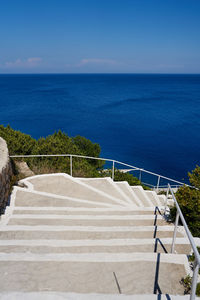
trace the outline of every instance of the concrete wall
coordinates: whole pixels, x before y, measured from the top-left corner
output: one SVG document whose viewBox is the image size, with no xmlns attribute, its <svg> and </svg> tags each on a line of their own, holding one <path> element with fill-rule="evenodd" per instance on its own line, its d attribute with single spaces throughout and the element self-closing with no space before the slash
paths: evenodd
<svg viewBox="0 0 200 300">
<path fill-rule="evenodd" d="M 7 145 L 5 141 L 0 137 L 0 214 L 2 214 L 7 204 L 9 199 L 10 187 L 10 181 L 12 173 L 11 163 L 10 163 Z"/>
</svg>

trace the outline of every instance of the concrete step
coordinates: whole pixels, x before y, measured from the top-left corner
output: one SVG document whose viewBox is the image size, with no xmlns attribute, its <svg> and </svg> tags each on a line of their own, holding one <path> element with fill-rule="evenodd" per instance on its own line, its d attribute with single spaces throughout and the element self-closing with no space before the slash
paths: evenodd
<svg viewBox="0 0 200 300">
<path fill-rule="evenodd" d="M 159 199 L 161 205 L 164 206 L 166 205 L 166 196 L 164 195 L 157 195 Z M 167 201 L 167 205 L 170 206 L 174 206 L 174 202 L 172 198 L 170 196 L 171 196 L 170 194 L 168 198 Z"/>
<path fill-rule="evenodd" d="M 80 199 L 107 203 L 116 204 L 126 205 L 126 202 L 109 195 L 106 193 L 86 184 L 81 181 L 66 174 L 49 174 L 47 175 L 39 175 L 20 181 L 26 184 L 28 181 L 29 185 L 29 188 L 37 191 L 46 192 L 57 195 L 78 198 Z"/>
<path fill-rule="evenodd" d="M 158 196 L 155 191 L 150 191 L 146 190 L 145 192 L 146 194 L 153 204 L 153 205 L 158 206 L 158 207 L 163 205 L 163 203 L 162 205 Z"/>
<path fill-rule="evenodd" d="M 0 254 L 0 262 L 1 274 L 0 288 L 1 292 L 12 291 L 21 291 L 25 292 L 36 291 L 46 291 L 90 293 L 104 293 L 117 294 L 120 290 L 122 294 L 150 294 L 159 290 L 166 294 L 177 294 L 182 295 L 184 291 L 183 287 L 180 283 L 180 278 L 187 276 L 187 259 L 186 255 L 159 254 L 153 253 L 109 253 L 51 254 L 15 253 L 7 254 Z"/>
<path fill-rule="evenodd" d="M 154 253 L 152 252 L 161 253 L 171 253 L 172 238 L 164 238 L 162 239 L 105 239 L 101 240 L 99 239 L 93 240 L 89 239 L 77 240 L 0 240 L 0 253 L 21 253 L 25 252 L 32 253 L 130 253 L 139 252 Z M 175 252 L 181 254 L 189 254 L 191 250 L 191 246 L 186 238 L 177 238 L 176 243 Z"/>
<path fill-rule="evenodd" d="M 25 214 L 21 215 L 12 215 L 9 219 L 7 225 L 22 225 L 27 226 L 25 225 L 34 226 L 44 225 L 57 226 L 116 226 L 145 226 L 166 225 L 166 221 L 164 220 L 162 216 L 158 215 L 110 215 L 58 215 L 32 215 Z"/>
<path fill-rule="evenodd" d="M 13 205 L 14 206 L 33 207 L 87 207 L 111 207 L 114 205 L 113 204 L 100 201 L 101 202 L 91 200 L 87 200 L 76 198 L 57 195 L 53 194 L 40 192 L 34 191 L 30 191 L 25 189 L 17 188 L 16 195 Z M 118 205 L 116 204 L 116 206 L 120 206 Z"/>
<path fill-rule="evenodd" d="M 164 195 L 157 195 L 159 199 L 161 205 L 164 206 L 166 202 L 166 196 Z"/>
<path fill-rule="evenodd" d="M 137 196 L 140 200 L 143 205 L 143 206 L 148 207 L 155 206 L 145 192 L 141 186 L 131 186 L 132 189 Z"/>
<path fill-rule="evenodd" d="M 0 293 L 0 299 L 3 300 L 45 300 L 61 300 L 65 299 L 76 300 L 111 300 L 162 300 L 188 300 L 190 299 L 190 295 L 172 295 L 167 294 L 165 295 L 161 294 L 157 295 L 153 294 L 130 295 L 116 294 L 96 294 L 92 293 L 88 294 L 87 293 L 81 294 L 83 293 L 53 292 L 8 292 L 4 293 Z M 196 297 L 196 299 L 200 299 L 200 297 Z"/>
<path fill-rule="evenodd" d="M 93 240 L 98 239 L 130 239 L 137 238 L 141 239 L 162 238 L 172 238 L 173 236 L 174 226 L 130 226 L 126 227 L 112 226 L 107 227 L 87 226 L 46 226 L 1 226 L 0 235 L 0 240 L 33 240 L 38 239 L 53 240 L 76 240 L 89 239 Z M 177 233 L 177 238 L 181 237 L 183 238 L 184 236 L 181 229 Z"/>
<path fill-rule="evenodd" d="M 115 182 L 115 183 L 127 196 L 130 199 L 131 203 L 132 203 L 137 206 L 142 207 L 143 205 L 140 200 L 137 196 L 133 191 L 130 186 L 126 181 L 122 181 L 120 182 Z"/>
<path fill-rule="evenodd" d="M 116 185 L 110 177 L 106 177 L 108 178 L 76 178 L 80 181 L 107 194 L 120 200 L 120 199 L 130 204 L 133 204 L 130 200 L 128 196 Z"/>
<path fill-rule="evenodd" d="M 101 214 L 108 215 L 153 215 L 155 210 L 153 209 L 155 208 L 146 208 L 134 210 L 131 210 L 134 208 L 128 207 L 120 207 L 112 208 L 108 207 L 104 208 L 100 207 L 96 208 L 76 207 L 78 208 L 70 207 L 29 207 L 23 206 L 21 207 L 16 207 L 13 209 L 9 209 L 11 210 L 13 215 L 20 214 L 32 214 L 43 215 L 47 214 L 60 215 L 103 215 Z"/>
</svg>

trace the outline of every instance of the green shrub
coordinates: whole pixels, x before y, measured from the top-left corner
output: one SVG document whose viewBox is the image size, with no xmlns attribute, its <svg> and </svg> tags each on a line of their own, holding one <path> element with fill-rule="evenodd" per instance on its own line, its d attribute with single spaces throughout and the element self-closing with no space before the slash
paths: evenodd
<svg viewBox="0 0 200 300">
<path fill-rule="evenodd" d="M 199 296 L 200 296 L 200 283 L 198 283 L 197 286 L 196 291 L 196 295 Z"/>
<path fill-rule="evenodd" d="M 32 150 L 35 145 L 38 142 L 34 139 L 29 135 L 28 135 L 16 130 L 13 130 L 8 124 L 7 128 L 2 125 L 0 125 L 0 136 L 5 140 L 6 140 L 10 155 L 28 155 L 32 154 Z"/>
<path fill-rule="evenodd" d="M 142 185 L 144 189 L 149 190 L 149 187 L 146 186 L 142 184 L 140 180 L 136 177 L 135 178 L 132 174 L 128 173 L 121 172 L 120 170 L 116 169 L 115 170 L 114 177 L 114 181 L 126 181 L 132 186 L 138 185 Z M 106 171 L 104 170 L 101 174 L 101 176 L 105 177 L 106 176 L 112 176 L 112 171 L 113 170 L 109 169 Z"/>
<path fill-rule="evenodd" d="M 194 262 L 195 258 L 194 252 L 193 254 L 189 256 L 189 260 L 190 262 Z M 197 247 L 197 249 L 200 255 L 200 247 Z M 199 271 L 200 271 L 200 270 L 199 269 Z"/>
<path fill-rule="evenodd" d="M 197 164 L 196 167 L 192 172 L 193 173 L 188 173 L 189 178 L 191 185 L 196 187 L 196 188 L 200 189 L 200 168 Z"/>
<path fill-rule="evenodd" d="M 73 154 L 99 158 L 101 150 L 99 144 L 92 142 L 84 137 L 78 136 L 72 138 L 60 130 L 46 137 L 47 138 L 42 137 L 37 140 L 32 138 L 31 136 L 15 130 L 8 125 L 7 128 L 0 124 L 0 135 L 6 140 L 10 155 L 36 155 L 59 154 Z M 33 158 L 20 159 L 26 161 L 35 174 L 46 173 L 64 172 L 70 174 L 70 157 L 35 157 Z M 73 176 L 80 177 L 94 177 L 111 176 L 111 169 L 107 173 L 101 170 L 106 162 L 101 160 L 89 159 L 73 157 Z M 123 173 L 115 169 L 115 181 L 126 181 L 131 185 L 140 185 L 141 183 L 137 178 L 128 173 Z M 148 189 L 145 185 L 144 189 Z"/>
<path fill-rule="evenodd" d="M 131 174 L 122 172 L 118 170 L 115 170 L 115 174 L 114 179 L 116 181 L 126 181 L 130 184 L 129 185 L 135 186 L 133 185 L 141 185 L 141 183 L 139 179 L 135 177 Z"/>
<path fill-rule="evenodd" d="M 180 187 L 176 193 L 176 198 L 179 204 L 181 210 L 184 216 L 190 230 L 193 236 L 200 237 L 200 190 L 198 189 L 200 185 L 199 180 L 200 182 L 200 167 L 196 165 L 196 168 L 191 172 L 193 173 L 188 173 L 189 177 L 190 183 L 195 185 L 194 186 L 197 188 L 191 188 L 187 186 Z M 170 210 L 170 220 L 174 222 L 176 214 L 176 209 L 177 208 L 173 207 Z"/>
<path fill-rule="evenodd" d="M 187 277 L 181 279 L 180 283 L 184 286 L 184 294 L 189 294 L 191 290 L 192 279 L 190 275 L 185 276 Z"/>
<path fill-rule="evenodd" d="M 79 136 L 74 137 L 73 140 L 74 143 L 78 148 L 81 154 L 81 155 L 86 156 L 95 157 L 99 157 L 100 155 L 101 149 L 99 145 L 100 144 L 95 143 L 93 144 L 90 140 L 78 135 Z M 87 159 L 91 165 L 93 165 L 97 168 L 102 168 L 105 163 L 104 161 L 91 159 Z"/>
<path fill-rule="evenodd" d="M 6 140 L 10 155 L 34 155 L 57 154 L 73 154 L 99 157 L 101 150 L 99 145 L 83 137 L 79 136 L 72 138 L 65 133 L 60 131 L 54 133 L 45 138 L 43 137 L 37 140 L 33 139 L 31 136 L 15 130 L 8 125 L 7 128 L 0 124 L 0 136 Z M 27 162 L 31 169 L 36 173 L 42 173 L 63 172 L 70 173 L 70 161 L 69 157 L 38 157 L 36 158 L 32 158 L 20 159 Z M 103 167 L 104 162 L 95 160 L 80 158 L 73 158 L 73 175 L 82 177 L 99 176 L 98 169 Z"/>
<path fill-rule="evenodd" d="M 157 193 L 159 195 L 166 195 L 166 191 L 162 190 Z"/>
<path fill-rule="evenodd" d="M 184 294 L 190 294 L 191 290 L 192 281 L 192 277 L 189 275 L 185 276 L 187 277 L 181 279 L 180 283 L 184 286 Z M 196 294 L 198 296 L 200 296 L 200 283 L 197 283 Z"/>
<path fill-rule="evenodd" d="M 193 252 L 192 255 L 189 256 L 189 262 L 191 262 L 191 265 L 193 269 L 193 264 L 195 260 L 195 256 Z M 197 247 L 197 249 L 200 255 L 200 247 Z M 200 273 L 200 268 L 199 270 L 199 275 Z"/>
</svg>

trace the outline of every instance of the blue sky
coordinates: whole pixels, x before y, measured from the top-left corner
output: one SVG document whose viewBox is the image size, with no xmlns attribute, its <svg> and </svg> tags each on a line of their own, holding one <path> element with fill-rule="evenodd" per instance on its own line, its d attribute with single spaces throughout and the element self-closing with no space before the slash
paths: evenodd
<svg viewBox="0 0 200 300">
<path fill-rule="evenodd" d="M 0 73 L 200 73 L 200 0 L 195 0 L 91 0 L 25 0 L 0 0 Z"/>
</svg>

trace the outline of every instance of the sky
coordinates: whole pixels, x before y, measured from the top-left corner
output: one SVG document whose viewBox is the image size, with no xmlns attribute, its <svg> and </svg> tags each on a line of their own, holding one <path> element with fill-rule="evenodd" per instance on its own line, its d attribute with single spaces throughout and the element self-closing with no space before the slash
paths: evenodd
<svg viewBox="0 0 200 300">
<path fill-rule="evenodd" d="M 126 73 L 200 73 L 200 0 L 65 0 L 0 0 L 0 73 Z"/>
</svg>

